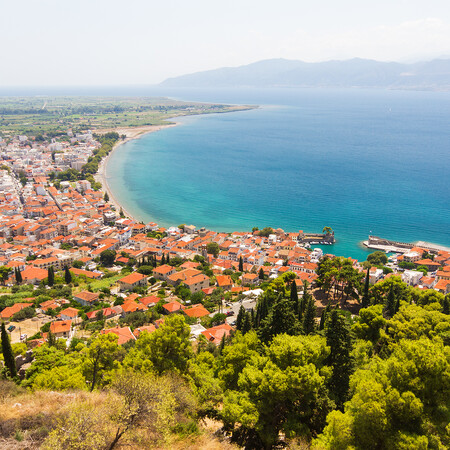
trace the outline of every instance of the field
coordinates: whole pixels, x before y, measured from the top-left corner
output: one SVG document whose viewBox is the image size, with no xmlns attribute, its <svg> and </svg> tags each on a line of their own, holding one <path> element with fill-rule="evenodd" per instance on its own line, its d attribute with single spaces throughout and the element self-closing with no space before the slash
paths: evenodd
<svg viewBox="0 0 450 450">
<path fill-rule="evenodd" d="M 65 134 L 69 128 L 75 131 L 105 129 L 128 128 L 155 125 L 169 124 L 171 118 L 187 115 L 218 113 L 247 109 L 252 108 L 247 106 L 233 106 L 218 104 L 182 102 L 160 97 L 156 98 L 144 97 L 50 97 L 41 96 L 39 97 L 0 97 L 0 136 L 6 137 L 18 134 L 37 136 L 48 134 Z"/>
</svg>

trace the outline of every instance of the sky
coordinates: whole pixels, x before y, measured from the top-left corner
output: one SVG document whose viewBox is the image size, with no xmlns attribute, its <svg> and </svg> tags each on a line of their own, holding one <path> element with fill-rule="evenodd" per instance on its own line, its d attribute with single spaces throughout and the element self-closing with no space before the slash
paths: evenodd
<svg viewBox="0 0 450 450">
<path fill-rule="evenodd" d="M 137 85 L 156 84 L 169 77 L 227 66 L 237 66 L 272 58 L 296 59 L 311 62 L 358 57 L 387 61 L 411 62 L 450 56 L 450 0 L 444 0 L 282 0 L 158 0 L 0 0 L 0 87 L 15 86 Z"/>
</svg>

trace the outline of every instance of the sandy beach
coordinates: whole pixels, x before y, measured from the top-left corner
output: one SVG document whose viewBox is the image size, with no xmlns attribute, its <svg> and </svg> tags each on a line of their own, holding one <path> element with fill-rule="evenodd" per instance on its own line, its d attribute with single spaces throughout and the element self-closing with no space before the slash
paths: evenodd
<svg viewBox="0 0 450 450">
<path fill-rule="evenodd" d="M 123 214 L 131 219 L 137 220 L 116 200 L 109 186 L 106 174 L 106 168 L 108 160 L 113 153 L 123 144 L 130 141 L 141 137 L 146 134 L 156 132 L 166 128 L 175 127 L 178 124 L 169 124 L 167 125 L 153 125 L 140 127 L 126 128 L 117 128 L 96 130 L 96 133 L 101 134 L 109 132 L 116 132 L 121 136 L 125 134 L 126 138 L 117 142 L 108 156 L 101 161 L 97 174 L 94 176 L 95 180 L 102 184 L 102 191 L 108 193 L 109 199 L 109 203 L 116 208 L 117 214 L 122 208 Z"/>
</svg>

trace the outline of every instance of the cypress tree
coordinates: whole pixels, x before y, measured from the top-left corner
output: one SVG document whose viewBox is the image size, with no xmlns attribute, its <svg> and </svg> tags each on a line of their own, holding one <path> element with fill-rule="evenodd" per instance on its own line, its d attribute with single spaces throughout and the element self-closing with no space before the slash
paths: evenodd
<svg viewBox="0 0 450 450">
<path fill-rule="evenodd" d="M 65 282 L 66 284 L 70 284 L 72 281 L 72 276 L 70 272 L 68 267 L 66 265 L 65 267 L 65 272 L 64 276 L 65 278 Z"/>
<path fill-rule="evenodd" d="M 364 289 L 363 296 L 361 304 L 363 308 L 365 308 L 369 306 L 369 274 L 370 268 L 368 268 L 366 273 Z"/>
<path fill-rule="evenodd" d="M 342 409 L 344 403 L 347 399 L 349 390 L 349 381 L 352 370 L 351 347 L 350 330 L 344 318 L 337 309 L 333 309 L 327 321 L 327 325 L 325 329 L 325 333 L 327 344 L 330 348 L 330 353 L 327 359 L 327 365 L 331 366 L 332 370 L 332 374 L 329 380 L 329 387 L 331 395 L 333 396 L 339 409 Z"/>
<path fill-rule="evenodd" d="M 54 284 L 54 271 L 53 266 L 50 266 L 48 269 L 48 284 L 49 286 L 53 286 Z"/>
<path fill-rule="evenodd" d="M 264 272 L 262 268 L 262 266 L 259 271 L 259 272 L 258 276 L 260 280 L 264 280 L 265 278 Z"/>
<path fill-rule="evenodd" d="M 225 338 L 225 334 L 223 334 L 222 338 L 219 345 L 218 352 L 219 350 L 219 355 L 222 355 L 222 353 L 226 343 Z"/>
<path fill-rule="evenodd" d="M 20 269 L 18 268 L 15 269 L 15 274 L 16 284 L 18 284 L 22 283 L 23 280 Z"/>
<path fill-rule="evenodd" d="M 165 256 L 163 252 L 161 260 L 161 265 L 164 265 L 165 263 Z"/>
<path fill-rule="evenodd" d="M 239 272 L 243 272 L 244 271 L 243 266 L 243 260 L 242 256 L 240 256 L 239 261 L 239 265 L 238 270 Z"/>
<path fill-rule="evenodd" d="M 48 346 L 55 346 L 56 344 L 56 338 L 54 334 L 49 330 L 49 331 L 47 335 L 47 342 Z"/>
<path fill-rule="evenodd" d="M 166 264 L 169 264 L 170 262 L 170 255 L 168 252 L 166 259 Z"/>
<path fill-rule="evenodd" d="M 296 285 L 295 280 L 292 280 L 290 288 L 290 299 L 295 313 L 298 314 L 299 302 L 297 290 L 297 286 Z"/>
<path fill-rule="evenodd" d="M 8 371 L 11 378 L 14 378 L 17 374 L 14 355 L 13 354 L 11 344 L 6 330 L 5 323 L 2 321 L 1 330 L 2 352 L 3 354 L 5 366 Z"/>
<path fill-rule="evenodd" d="M 450 314 L 450 304 L 449 295 L 446 295 L 443 301 L 442 313 L 448 315 Z"/>
<path fill-rule="evenodd" d="M 394 317 L 396 305 L 396 300 L 394 291 L 392 285 L 391 285 L 387 298 L 384 308 L 384 313 L 385 317 L 390 318 Z"/>
<path fill-rule="evenodd" d="M 251 322 L 251 317 L 249 313 L 245 313 L 243 322 L 242 327 L 242 333 L 245 334 L 250 331 L 252 327 Z"/>
<path fill-rule="evenodd" d="M 303 319 L 303 330 L 305 334 L 311 334 L 315 332 L 316 326 L 315 316 L 316 314 L 316 309 L 314 300 L 311 295 L 306 305 L 306 307 Z"/>
<path fill-rule="evenodd" d="M 243 327 L 244 320 L 245 316 L 245 310 L 243 306 L 241 304 L 236 321 L 236 330 L 242 331 Z"/>
</svg>

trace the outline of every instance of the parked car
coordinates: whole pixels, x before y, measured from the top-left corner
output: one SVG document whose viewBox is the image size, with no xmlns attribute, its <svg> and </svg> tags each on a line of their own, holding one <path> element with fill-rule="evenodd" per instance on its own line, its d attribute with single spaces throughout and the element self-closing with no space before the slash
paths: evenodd
<svg viewBox="0 0 450 450">
<path fill-rule="evenodd" d="M 12 332 L 16 327 L 14 325 L 10 325 L 7 329 L 7 331 Z"/>
<path fill-rule="evenodd" d="M 234 315 L 234 311 L 232 310 L 228 311 L 227 310 L 226 315 L 227 317 L 232 316 Z"/>
</svg>

